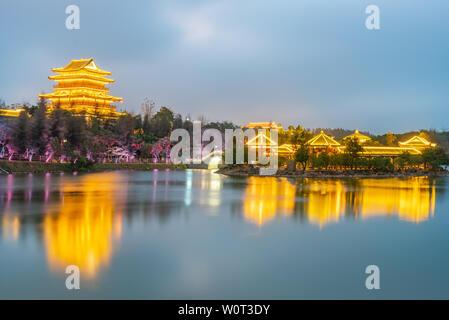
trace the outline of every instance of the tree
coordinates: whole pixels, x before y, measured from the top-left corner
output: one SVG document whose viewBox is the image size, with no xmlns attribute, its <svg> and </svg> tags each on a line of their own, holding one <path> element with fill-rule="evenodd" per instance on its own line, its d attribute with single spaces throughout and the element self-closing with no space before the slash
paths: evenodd
<svg viewBox="0 0 449 320">
<path fill-rule="evenodd" d="M 401 170 L 408 165 L 411 165 L 411 156 L 409 152 L 405 151 L 400 154 L 400 156 L 395 159 L 394 160 L 394 164 Z"/>
<path fill-rule="evenodd" d="M 320 153 L 317 158 L 318 160 L 318 166 L 321 170 L 321 168 L 327 169 L 329 165 L 330 161 L 329 155 L 326 153 Z"/>
<path fill-rule="evenodd" d="M 409 165 L 413 167 L 419 167 L 422 163 L 423 165 L 423 160 L 422 155 L 410 155 Z"/>
<path fill-rule="evenodd" d="M 61 141 L 63 141 L 66 137 L 66 119 L 70 114 L 70 113 L 56 106 L 55 110 L 52 111 L 49 117 L 50 119 L 50 129 L 51 135 L 52 137 L 56 137 Z"/>
<path fill-rule="evenodd" d="M 120 116 L 117 120 L 115 128 L 115 132 L 119 135 L 119 140 L 121 140 L 121 143 L 126 145 L 130 143 L 134 130 L 135 124 L 135 120 L 132 115 L 126 114 L 127 115 Z"/>
<path fill-rule="evenodd" d="M 36 149 L 37 153 L 42 155 L 49 149 L 49 145 L 50 133 L 49 123 L 47 117 L 47 102 L 45 98 L 40 98 L 38 102 L 37 107 L 31 119 L 31 139 L 33 148 Z"/>
<path fill-rule="evenodd" d="M 225 129 L 234 129 L 238 127 L 233 123 L 228 121 L 224 121 L 222 122 L 210 122 L 203 126 L 203 127 L 207 129 L 212 128 L 216 129 L 224 133 Z"/>
<path fill-rule="evenodd" d="M 296 150 L 297 150 L 299 146 L 304 145 L 311 137 L 311 133 L 307 131 L 300 125 L 298 125 L 295 129 L 293 126 L 289 126 L 288 131 L 283 134 L 287 134 L 287 139 L 288 143 L 292 145 L 295 151 Z"/>
<path fill-rule="evenodd" d="M 150 130 L 156 137 L 161 138 L 167 137 L 170 133 L 173 127 L 174 114 L 169 108 L 165 107 L 161 107 L 157 114 L 150 120 Z"/>
<path fill-rule="evenodd" d="M 425 168 L 431 167 L 429 168 L 434 171 L 435 170 L 439 169 L 441 166 L 449 164 L 449 160 L 448 157 L 445 152 L 441 147 L 436 147 L 438 148 L 433 148 L 425 149 L 422 153 L 422 157 L 424 165 Z"/>
<path fill-rule="evenodd" d="M 386 144 L 389 146 L 394 146 L 397 141 L 397 137 L 393 134 L 391 132 L 387 132 L 385 139 L 386 139 Z"/>
<path fill-rule="evenodd" d="M 15 122 L 13 138 L 13 143 L 15 146 L 18 153 L 23 154 L 31 147 L 30 139 L 31 137 L 31 129 L 30 120 L 28 114 L 24 111 L 19 114 L 16 122 Z"/>
<path fill-rule="evenodd" d="M 303 171 L 305 171 L 307 166 L 308 161 L 310 156 L 309 152 L 306 146 L 302 145 L 301 145 L 299 149 L 296 151 L 295 156 L 295 160 L 296 162 L 301 164 Z"/>
<path fill-rule="evenodd" d="M 183 127 L 183 123 L 182 116 L 180 114 L 176 114 L 173 121 L 173 129 L 183 128 L 181 127 Z"/>
<path fill-rule="evenodd" d="M 351 156 L 351 169 L 353 169 L 354 168 L 355 160 L 358 156 L 359 153 L 363 151 L 363 147 L 359 144 L 359 142 L 357 138 L 349 138 L 345 140 L 345 143 L 346 147 L 345 152 Z"/>
<path fill-rule="evenodd" d="M 155 162 L 159 162 L 159 161 L 163 156 L 167 161 L 170 156 L 171 144 L 170 140 L 167 138 L 161 138 L 155 143 L 153 145 L 150 152 L 153 157 Z"/>
<path fill-rule="evenodd" d="M 66 119 L 66 139 L 69 146 L 71 150 L 80 150 L 83 146 L 84 141 L 85 143 L 87 132 L 86 134 L 86 129 L 87 125 L 86 122 L 85 117 L 75 116 L 71 116 Z"/>
<path fill-rule="evenodd" d="M 372 161 L 374 169 L 378 171 L 392 171 L 394 168 L 389 158 L 383 157 L 374 157 Z"/>
</svg>

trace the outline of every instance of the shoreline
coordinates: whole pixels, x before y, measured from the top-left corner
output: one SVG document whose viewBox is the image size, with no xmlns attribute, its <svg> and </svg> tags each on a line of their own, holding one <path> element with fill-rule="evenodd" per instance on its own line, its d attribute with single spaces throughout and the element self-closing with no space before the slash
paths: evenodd
<svg viewBox="0 0 449 320">
<path fill-rule="evenodd" d="M 162 170 L 168 169 L 173 170 L 200 169 L 207 169 L 207 166 L 178 164 L 154 163 L 96 163 L 88 168 L 76 169 L 69 163 L 51 163 L 20 161 L 14 161 L 0 160 L 0 175 L 17 174 L 36 174 L 69 172 L 88 173 L 117 170 L 151 171 L 155 169 Z M 280 177 L 301 179 L 302 178 L 334 179 L 347 178 L 382 178 L 405 177 L 437 177 L 449 175 L 449 171 L 442 170 L 438 171 L 433 171 L 418 169 L 409 169 L 401 171 L 385 172 L 381 172 L 362 170 L 346 170 L 342 171 L 334 170 L 298 170 L 294 171 L 284 168 L 278 170 L 276 174 L 266 177 Z M 259 175 L 259 168 L 251 166 L 229 168 L 225 166 L 214 172 L 216 173 L 231 177 L 251 177 L 253 176 L 264 177 Z"/>
<path fill-rule="evenodd" d="M 280 177 L 301 179 L 302 178 L 334 179 L 349 178 L 380 178 L 423 177 L 439 177 L 448 175 L 449 171 L 433 171 L 418 169 L 410 169 L 402 171 L 385 172 L 381 172 L 361 170 L 348 170 L 344 171 L 328 170 L 307 170 L 303 172 L 302 170 L 290 171 L 283 169 L 278 169 L 277 173 L 266 177 Z M 254 167 L 250 167 L 246 168 L 221 168 L 215 172 L 221 174 L 231 177 L 251 177 L 256 176 L 260 177 L 258 168 Z"/>
<path fill-rule="evenodd" d="M 14 161 L 0 160 L 0 175 L 17 174 L 27 174 L 31 173 L 35 174 L 44 173 L 78 172 L 96 172 L 112 170 L 127 170 L 148 171 L 156 169 L 184 170 L 188 168 L 186 165 L 178 164 L 180 165 L 160 163 L 96 163 L 88 168 L 76 169 L 69 163 L 48 163 L 40 162 L 18 161 Z"/>
</svg>

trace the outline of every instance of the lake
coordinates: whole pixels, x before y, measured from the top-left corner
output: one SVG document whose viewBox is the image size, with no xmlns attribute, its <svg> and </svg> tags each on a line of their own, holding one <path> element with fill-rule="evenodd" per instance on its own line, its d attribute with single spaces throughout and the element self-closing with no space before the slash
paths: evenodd
<svg viewBox="0 0 449 320">
<path fill-rule="evenodd" d="M 449 298 L 449 191 L 446 177 L 432 178 L 423 177 L 366 179 L 312 179 L 294 180 L 270 177 L 230 178 L 205 170 L 190 170 L 182 171 L 156 170 L 152 171 L 116 171 L 96 173 L 0 176 L 0 298 L 57 299 L 125 298 L 156 299 L 271 299 L 354 298 L 367 299 L 390 298 Z M 380 290 L 367 290 L 365 286 L 365 267 L 376 264 L 380 271 Z M 65 285 L 67 265 L 76 265 L 80 268 L 81 290 L 68 290 Z"/>
</svg>

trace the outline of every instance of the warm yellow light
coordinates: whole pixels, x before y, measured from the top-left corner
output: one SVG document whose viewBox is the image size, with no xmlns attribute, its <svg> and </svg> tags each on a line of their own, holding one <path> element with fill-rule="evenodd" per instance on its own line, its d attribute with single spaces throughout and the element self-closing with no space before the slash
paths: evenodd
<svg viewBox="0 0 449 320">
<path fill-rule="evenodd" d="M 55 92 L 47 94 L 42 94 L 38 96 L 51 100 L 52 104 L 48 106 L 50 112 L 57 104 L 62 109 L 80 113 L 85 113 L 88 117 L 96 115 L 106 115 L 110 118 L 116 118 L 122 114 L 117 112 L 114 106 L 110 104 L 113 102 L 123 101 L 122 97 L 116 97 L 106 94 L 110 90 L 103 85 L 115 81 L 104 77 L 111 74 L 111 72 L 99 69 L 92 58 L 88 59 L 73 60 L 66 66 L 62 68 L 54 68 L 51 70 L 59 75 L 49 77 L 50 80 L 58 81 L 58 85 L 54 86 Z"/>
<path fill-rule="evenodd" d="M 305 179 L 305 183 L 297 186 L 286 179 L 278 179 L 271 177 L 250 177 L 243 199 L 244 216 L 248 220 L 258 225 L 262 225 L 282 214 L 289 216 L 294 213 L 305 218 L 311 223 L 321 227 L 331 223 L 337 223 L 349 215 L 355 219 L 366 219 L 379 216 L 396 216 L 401 220 L 416 223 L 425 221 L 434 216 L 435 204 L 435 182 L 427 177 L 414 177 L 404 180 L 395 178 L 387 179 L 365 179 L 355 180 L 350 184 L 334 179 Z"/>
<path fill-rule="evenodd" d="M 296 186 L 292 184 L 285 178 L 279 178 L 267 177 L 263 178 L 255 177 L 250 177 L 248 180 L 248 185 L 243 197 L 244 201 L 244 215 L 246 219 L 260 226 L 271 220 L 277 215 L 291 215 L 293 212 L 295 201 Z"/>
<path fill-rule="evenodd" d="M 47 211 L 43 225 L 49 265 L 56 271 L 64 272 L 66 266 L 71 264 L 79 266 L 81 273 L 88 277 L 94 277 L 102 267 L 107 266 L 111 258 L 114 244 L 121 234 L 121 215 L 123 211 L 124 197 L 126 193 L 126 187 L 118 173 L 109 172 L 84 176 L 81 180 L 75 183 L 70 180 L 63 180 L 61 185 L 63 198 L 59 205 L 51 208 Z"/>
<path fill-rule="evenodd" d="M 327 135 L 322 131 L 319 134 L 315 136 L 306 143 L 308 145 L 316 147 L 333 147 L 340 146 L 340 143 L 339 143 L 332 138 Z"/>
<path fill-rule="evenodd" d="M 413 147 L 417 148 L 422 147 L 434 147 L 437 145 L 434 143 L 432 143 L 428 141 L 424 138 L 419 136 L 414 136 L 408 140 L 404 142 L 399 142 L 400 145 Z"/>
<path fill-rule="evenodd" d="M 18 117 L 22 111 L 26 111 L 22 108 L 17 108 L 19 109 L 0 109 L 0 116 L 11 117 Z"/>
</svg>

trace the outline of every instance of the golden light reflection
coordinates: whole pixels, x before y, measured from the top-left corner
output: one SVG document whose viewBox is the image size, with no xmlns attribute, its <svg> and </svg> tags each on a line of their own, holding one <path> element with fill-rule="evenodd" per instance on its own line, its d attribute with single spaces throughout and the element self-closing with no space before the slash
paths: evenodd
<svg viewBox="0 0 449 320">
<path fill-rule="evenodd" d="M 281 178 L 267 177 L 263 178 L 255 177 L 250 177 L 248 180 L 248 185 L 243 197 L 244 201 L 244 215 L 246 219 L 260 226 L 274 218 L 277 213 L 287 215 L 291 215 L 293 212 L 295 204 L 295 200 L 296 186 L 292 184 L 285 178 Z"/>
<path fill-rule="evenodd" d="M 435 205 L 435 186 L 434 181 L 426 177 L 414 177 L 406 179 L 386 179 L 330 180 L 308 179 L 294 184 L 286 179 L 251 177 L 243 198 L 244 215 L 247 220 L 261 225 L 275 218 L 277 214 L 291 215 L 293 213 L 304 216 L 310 223 L 322 226 L 331 223 L 336 223 L 342 220 L 347 216 L 351 216 L 355 219 L 366 219 L 378 216 L 396 216 L 401 220 L 415 223 L 419 223 L 427 220 L 434 215 Z"/>
<path fill-rule="evenodd" d="M 396 215 L 402 220 L 417 223 L 427 220 L 434 215 L 435 203 L 435 184 L 425 177 L 414 177 L 407 180 L 390 179 L 380 180 L 371 179 L 364 181 L 364 191 L 360 215 L 363 218 L 368 218 L 373 216 L 386 215 Z"/>
<path fill-rule="evenodd" d="M 20 226 L 20 221 L 18 215 L 16 215 L 4 214 L 2 220 L 2 230 L 3 238 L 6 240 L 10 240 L 17 241 L 19 236 Z"/>
<path fill-rule="evenodd" d="M 313 181 L 306 181 L 307 191 L 300 189 L 301 193 L 306 194 L 306 200 L 304 203 L 308 218 L 309 221 L 313 223 L 321 226 L 325 224 L 339 221 L 340 215 L 344 213 L 346 209 L 346 202 L 347 198 L 345 195 L 345 190 L 340 180 L 332 181 L 326 181 L 315 180 Z"/>
<path fill-rule="evenodd" d="M 57 206 L 48 210 L 43 225 L 49 265 L 54 270 L 64 270 L 67 265 L 77 265 L 84 276 L 93 277 L 98 273 L 99 269 L 109 264 L 114 248 L 121 236 L 123 207 L 127 191 L 126 185 L 122 180 L 120 174 L 112 172 L 107 173 L 91 174 L 81 177 L 81 180 L 62 180 L 62 199 Z"/>
</svg>

